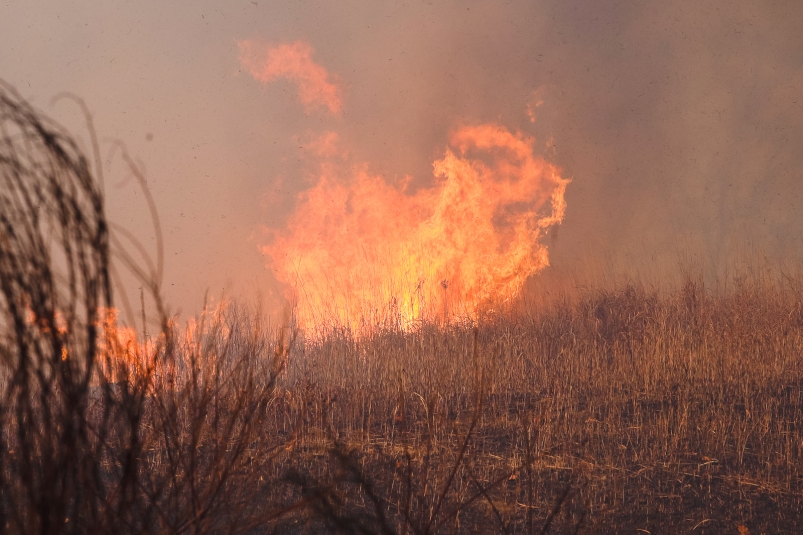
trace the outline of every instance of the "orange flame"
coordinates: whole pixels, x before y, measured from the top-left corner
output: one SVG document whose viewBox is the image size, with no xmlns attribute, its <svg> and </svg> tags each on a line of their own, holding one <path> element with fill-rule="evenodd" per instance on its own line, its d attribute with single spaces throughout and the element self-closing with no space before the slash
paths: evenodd
<svg viewBox="0 0 803 535">
<path fill-rule="evenodd" d="M 319 106 L 326 106 L 332 114 L 339 114 L 342 108 L 340 87 L 330 81 L 330 76 L 326 69 L 311 59 L 313 49 L 309 44 L 302 41 L 273 47 L 254 40 L 239 41 L 239 62 L 256 80 L 266 84 L 280 78 L 285 78 L 297 83 L 300 98 L 308 112 Z"/>
<path fill-rule="evenodd" d="M 285 231 L 275 234 L 271 243 L 262 249 L 278 279 L 288 286 L 297 305 L 297 322 L 308 331 L 334 323 L 358 332 L 382 322 L 408 329 L 420 320 L 474 317 L 478 312 L 499 305 L 517 295 L 527 278 L 548 265 L 547 247 L 539 242 L 546 229 L 563 221 L 565 206 L 564 193 L 569 180 L 560 177 L 558 168 L 533 153 L 534 140 L 493 123 L 459 129 L 451 134 L 450 147 L 441 159 L 434 162 L 435 186 L 411 193 L 369 173 L 364 165 L 344 176 L 330 159 L 322 164 L 318 185 L 300 195 L 297 208 Z"/>
<path fill-rule="evenodd" d="M 175 374 L 174 358 L 166 359 L 164 352 L 166 339 L 163 332 L 153 335 L 139 333 L 133 328 L 120 323 L 118 309 L 100 307 L 98 311 L 98 325 L 101 329 L 98 341 L 98 356 L 104 381 L 117 381 L 127 378 L 141 378 L 168 377 Z M 224 341 L 229 338 L 230 332 L 224 320 L 224 314 L 228 304 L 225 300 L 216 304 L 205 307 L 198 319 L 190 317 L 184 329 L 179 328 L 175 320 L 169 322 L 168 327 L 175 336 L 173 340 L 174 357 L 181 354 L 186 358 L 194 352 L 198 353 L 200 347 L 209 336 L 219 335 Z M 215 361 L 214 351 L 208 347 L 203 347 L 206 353 L 207 363 Z"/>
<path fill-rule="evenodd" d="M 101 307 L 98 311 L 98 325 L 101 329 L 97 344 L 99 361 L 104 375 L 104 380 L 118 381 L 126 377 L 148 376 L 153 370 L 154 360 L 157 353 L 160 340 L 152 338 L 140 337 L 135 328 L 119 324 L 119 313 L 117 309 Z"/>
</svg>

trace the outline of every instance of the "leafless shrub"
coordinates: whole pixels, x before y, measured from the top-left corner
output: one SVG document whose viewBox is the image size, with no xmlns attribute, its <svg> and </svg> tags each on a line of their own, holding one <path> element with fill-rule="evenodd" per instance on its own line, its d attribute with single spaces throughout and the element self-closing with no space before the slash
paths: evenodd
<svg viewBox="0 0 803 535">
<path fill-rule="evenodd" d="M 261 426 L 293 337 L 285 334 L 276 341 L 260 323 L 233 313 L 211 319 L 188 339 L 167 316 L 159 294 L 160 267 L 139 268 L 123 248 L 116 251 L 127 267 L 142 279 L 155 306 L 160 333 L 143 340 L 107 318 L 113 305 L 111 275 L 112 237 L 104 212 L 103 194 L 89 162 L 70 135 L 28 105 L 10 87 L 0 86 L 0 381 L 0 530 L 11 533 L 134 533 L 237 532 L 268 524 L 276 514 L 269 503 L 252 502 L 253 492 L 262 482 L 251 464 L 255 458 L 268 463 L 276 446 Z M 143 179 L 136 165 L 123 153 L 132 173 Z"/>
</svg>

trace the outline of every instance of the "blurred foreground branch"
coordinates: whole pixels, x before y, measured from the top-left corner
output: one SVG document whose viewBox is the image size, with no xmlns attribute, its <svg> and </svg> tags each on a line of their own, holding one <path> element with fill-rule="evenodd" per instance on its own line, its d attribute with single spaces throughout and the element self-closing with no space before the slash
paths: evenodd
<svg viewBox="0 0 803 535">
<path fill-rule="evenodd" d="M 68 133 L 27 104 L 11 87 L 0 83 L 0 531 L 10 533 L 134 533 L 235 532 L 264 524 L 276 515 L 264 504 L 254 504 L 250 497 L 260 483 L 259 472 L 247 467 L 255 455 L 268 461 L 275 446 L 259 429 L 292 340 L 288 337 L 272 340 L 264 326 L 231 312 L 209 314 L 190 332 L 183 333 L 167 316 L 160 295 L 161 259 L 157 269 L 140 269 L 120 245 L 115 253 L 146 288 L 159 316 L 160 331 L 144 340 L 132 329 L 118 325 L 112 292 L 111 244 L 121 244 L 109 232 L 102 191 L 87 157 Z M 123 159 L 137 178 L 143 177 L 124 151 Z M 98 145 L 88 120 L 93 148 Z"/>
</svg>

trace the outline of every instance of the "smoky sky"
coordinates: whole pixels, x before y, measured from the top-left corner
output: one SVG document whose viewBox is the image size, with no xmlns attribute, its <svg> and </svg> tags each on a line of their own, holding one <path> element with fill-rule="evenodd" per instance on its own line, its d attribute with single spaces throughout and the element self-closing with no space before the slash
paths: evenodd
<svg viewBox="0 0 803 535">
<path fill-rule="evenodd" d="M 106 155 L 113 139 L 121 139 L 144 166 L 159 211 L 165 243 L 165 294 L 175 309 L 196 312 L 205 294 L 271 298 L 280 292 L 259 251 L 267 229 L 281 229 L 294 207 L 297 194 L 312 185 L 308 144 L 323 132 L 337 130 L 351 157 L 392 182 L 411 174 L 414 188 L 432 181 L 432 162 L 443 155 L 450 131 L 459 126 L 491 122 L 534 136 L 545 157 L 570 177 L 565 222 L 548 240 L 553 271 L 605 265 L 629 272 L 662 272 L 688 254 L 717 270 L 745 252 L 787 263 L 799 261 L 803 245 L 803 2 L 552 0 L 548 1 L 296 2 L 46 2 L 10 0 L 0 5 L 0 76 L 34 104 L 89 142 L 79 112 L 69 101 L 50 99 L 65 90 L 81 97 L 90 109 Z M 343 93 L 340 115 L 309 112 L 290 80 L 259 84 L 238 63 L 238 41 L 255 40 L 276 45 L 303 41 L 313 47 L 313 59 L 335 77 Z M 155 243 L 142 194 L 113 154 L 105 162 L 109 215 L 153 249 Z"/>
</svg>

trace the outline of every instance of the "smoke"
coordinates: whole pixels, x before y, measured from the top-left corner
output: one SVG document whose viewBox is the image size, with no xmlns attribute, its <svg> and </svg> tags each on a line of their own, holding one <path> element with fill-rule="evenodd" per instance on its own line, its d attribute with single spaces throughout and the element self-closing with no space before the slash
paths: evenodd
<svg viewBox="0 0 803 535">
<path fill-rule="evenodd" d="M 106 7 L 79 0 L 67 10 L 31 8 L 29 3 L 11 1 L 0 21 L 0 75 L 43 108 L 59 91 L 74 91 L 90 105 L 100 134 L 121 139 L 146 163 L 165 231 L 167 298 L 186 311 L 198 310 L 206 287 L 218 296 L 222 289 L 276 286 L 257 247 L 266 240 L 256 227 L 283 230 L 298 206 L 299 194 L 316 186 L 320 169 L 315 156 L 327 143 L 315 143 L 326 132 L 336 132 L 336 159 L 369 165 L 368 174 L 398 185 L 409 175 L 408 194 L 436 185 L 431 164 L 445 155 L 450 133 L 471 125 L 496 124 L 534 139 L 533 153 L 556 165 L 572 182 L 566 191 L 566 213 L 557 239 L 546 239 L 551 267 L 537 277 L 581 269 L 664 274 L 673 271 L 684 253 L 719 272 L 742 253 L 788 263 L 803 256 L 803 134 L 803 2 L 782 0 L 760 3 L 744 0 L 663 1 L 515 0 L 504 3 L 488 0 L 391 3 L 340 2 L 167 4 L 150 1 Z M 109 188 L 110 213 L 128 229 L 147 228 L 142 205 L 132 190 Z M 308 43 L 315 51 L 296 50 L 294 62 L 273 64 L 266 44 L 252 45 L 251 68 L 242 68 L 239 38 L 254 38 L 254 43 Z M 261 86 L 239 71 L 274 80 Z M 303 86 L 336 88 L 304 91 Z"/>
</svg>

